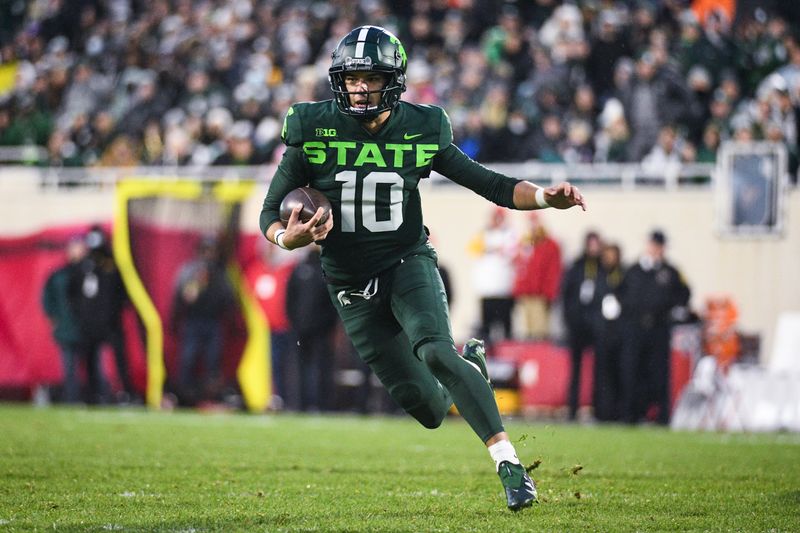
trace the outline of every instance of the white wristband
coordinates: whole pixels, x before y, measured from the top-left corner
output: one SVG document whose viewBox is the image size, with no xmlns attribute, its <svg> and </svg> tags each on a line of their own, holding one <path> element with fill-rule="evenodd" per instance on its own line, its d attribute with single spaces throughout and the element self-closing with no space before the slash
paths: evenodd
<svg viewBox="0 0 800 533">
<path fill-rule="evenodd" d="M 287 250 L 289 249 L 284 243 L 283 238 L 286 231 L 285 229 L 280 229 L 275 232 L 274 236 L 275 240 L 275 243 L 280 247 Z"/>
<path fill-rule="evenodd" d="M 541 187 L 536 190 L 535 195 L 535 199 L 536 203 L 539 208 L 547 208 L 552 206 L 546 202 L 544 188 Z"/>
</svg>

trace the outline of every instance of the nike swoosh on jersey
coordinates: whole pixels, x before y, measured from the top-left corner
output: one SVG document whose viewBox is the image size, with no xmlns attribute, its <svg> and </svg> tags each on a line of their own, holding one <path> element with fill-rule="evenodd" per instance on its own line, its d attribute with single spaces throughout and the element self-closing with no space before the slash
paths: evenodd
<svg viewBox="0 0 800 533">
<path fill-rule="evenodd" d="M 411 140 L 416 138 L 422 136 L 422 133 L 414 134 L 405 133 L 404 136 L 404 140 Z"/>
</svg>

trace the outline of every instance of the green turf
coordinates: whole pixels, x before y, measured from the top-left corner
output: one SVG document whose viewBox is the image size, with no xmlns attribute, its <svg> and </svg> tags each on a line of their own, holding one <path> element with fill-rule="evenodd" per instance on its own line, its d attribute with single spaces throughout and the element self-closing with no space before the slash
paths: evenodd
<svg viewBox="0 0 800 533">
<path fill-rule="evenodd" d="M 272 415 L 263 416 L 51 408 L 0 406 L 0 532 L 36 530 L 85 531 L 473 531 L 510 533 L 520 531 L 800 531 L 800 435 L 738 435 L 671 432 L 663 429 L 508 423 L 524 463 L 542 462 L 532 473 L 539 485 L 541 503 L 516 515 L 505 509 L 501 488 L 487 453 L 462 420 L 451 417 L 438 431 L 425 430 L 409 419 Z"/>
</svg>

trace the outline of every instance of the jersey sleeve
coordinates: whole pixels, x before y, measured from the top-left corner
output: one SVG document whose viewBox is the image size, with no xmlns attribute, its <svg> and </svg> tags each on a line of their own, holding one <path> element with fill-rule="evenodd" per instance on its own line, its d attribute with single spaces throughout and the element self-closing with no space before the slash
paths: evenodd
<svg viewBox="0 0 800 533">
<path fill-rule="evenodd" d="M 259 224 L 262 234 L 266 234 L 266 230 L 275 222 L 280 220 L 279 212 L 280 204 L 287 193 L 296 188 L 307 185 L 309 181 L 307 176 L 305 156 L 302 148 L 289 145 L 284 153 L 273 177 L 263 203 L 259 220 Z"/>
<path fill-rule="evenodd" d="M 303 141 L 301 113 L 298 104 L 290 106 L 284 118 L 284 121 L 281 133 L 281 140 L 288 146 L 301 146 Z"/>
<path fill-rule="evenodd" d="M 454 182 L 471 190 L 498 205 L 514 209 L 513 198 L 514 187 L 520 180 L 506 176 L 491 170 L 473 160 L 465 154 L 454 144 L 450 142 L 445 149 L 437 153 L 433 161 L 433 170 L 443 175 Z M 452 142 L 452 131 L 450 134 Z M 449 125 L 449 120 L 445 117 Z"/>
<path fill-rule="evenodd" d="M 444 109 L 441 109 L 440 129 L 439 142 L 439 146 L 443 147 L 447 147 L 453 143 L 453 136 L 452 125 L 448 115 Z"/>
</svg>

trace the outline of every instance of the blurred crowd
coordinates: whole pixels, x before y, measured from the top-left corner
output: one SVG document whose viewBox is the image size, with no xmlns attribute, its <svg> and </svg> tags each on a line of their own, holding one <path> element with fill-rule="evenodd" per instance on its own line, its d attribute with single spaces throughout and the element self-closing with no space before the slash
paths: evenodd
<svg viewBox="0 0 800 533">
<path fill-rule="evenodd" d="M 356 353 L 331 302 L 322 273 L 318 245 L 291 254 L 259 238 L 252 254 L 242 263 L 243 279 L 263 310 L 269 329 L 272 388 L 271 409 L 320 412 L 339 410 L 392 412 L 395 408 Z M 132 303 L 113 255 L 110 236 L 102 226 L 94 225 L 85 233 L 74 234 L 64 242 L 64 263 L 49 273 L 41 292 L 41 303 L 52 329 L 52 338 L 58 348 L 63 372 L 61 382 L 41 388 L 48 400 L 62 403 L 135 405 L 144 403 L 143 383 L 135 381 L 137 346 L 143 343 L 138 325 L 125 327 L 124 313 L 132 310 Z M 206 234 L 185 236 L 195 242 L 191 253 L 176 265 L 165 288 L 171 291 L 163 317 L 166 377 L 162 407 L 189 406 L 205 409 L 242 408 L 243 401 L 236 379 L 237 362 L 248 334 L 235 288 L 226 271 L 231 252 L 226 235 Z"/>
<path fill-rule="evenodd" d="M 800 12 L 795 2 L 734 0 L 535 0 L 520 2 L 492 0 L 332 0 L 35 0 L 0 4 L 0 82 L 0 146 L 46 146 L 47 156 L 38 163 L 51 166 L 248 165 L 272 162 L 281 155 L 279 136 L 282 118 L 291 102 L 331 98 L 326 74 L 335 41 L 359 24 L 382 24 L 400 37 L 409 55 L 407 101 L 442 105 L 450 114 L 457 144 L 478 161 L 611 162 L 640 161 L 657 169 L 670 162 L 713 162 L 722 139 L 767 140 L 786 143 L 793 176 L 797 167 L 800 92 Z"/>
<path fill-rule="evenodd" d="M 504 341 L 524 340 L 566 345 L 571 367 L 566 393 L 569 418 L 577 419 L 579 382 L 585 354 L 594 353 L 592 407 L 596 420 L 635 423 L 650 417 L 663 424 L 669 421 L 669 401 L 671 328 L 676 324 L 699 321 L 689 307 L 690 287 L 666 254 L 667 236 L 657 230 L 650 234 L 637 260 L 625 264 L 620 247 L 593 230 L 587 234 L 578 256 L 566 259 L 538 213 L 530 212 L 523 232 L 511 224 L 507 208 L 493 210 L 484 229 L 471 240 L 474 295 L 480 300 L 480 317 L 474 334 L 485 340 L 491 358 Z M 244 282 L 260 306 L 269 327 L 272 390 L 271 409 L 320 412 L 342 410 L 361 412 L 391 412 L 397 409 L 355 351 L 332 304 L 322 272 L 318 245 L 290 253 L 259 238 L 241 263 Z M 143 390 L 132 379 L 130 343 L 139 344 L 137 328 L 124 328 L 122 312 L 132 305 L 111 250 L 110 235 L 99 225 L 65 242 L 65 262 L 48 276 L 40 298 L 61 356 L 64 380 L 54 390 L 54 400 L 70 403 L 141 403 Z M 165 403 L 205 408 L 242 407 L 233 365 L 246 335 L 234 287 L 225 270 L 232 254 L 225 235 L 198 234 L 192 253 L 177 264 L 171 274 L 169 308 L 164 315 L 167 376 Z M 455 299 L 446 267 L 439 266 L 450 304 Z M 104 350 L 114 355 L 104 361 Z M 726 342 L 719 334 L 714 342 Z M 520 321 L 512 327 L 513 316 Z"/>
</svg>

